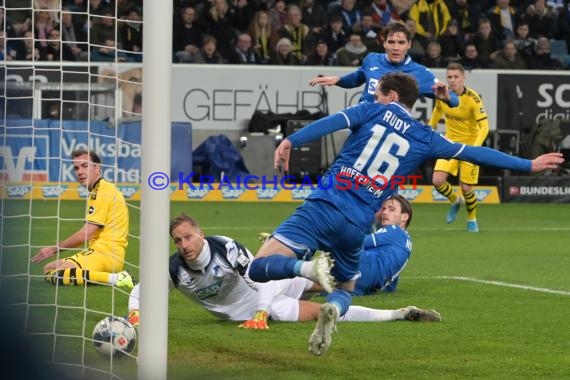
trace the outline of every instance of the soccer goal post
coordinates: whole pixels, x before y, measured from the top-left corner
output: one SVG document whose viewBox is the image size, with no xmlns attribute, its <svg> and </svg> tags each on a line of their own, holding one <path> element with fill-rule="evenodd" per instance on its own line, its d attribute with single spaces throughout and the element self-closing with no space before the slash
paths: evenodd
<svg viewBox="0 0 570 380">
<path fill-rule="evenodd" d="M 143 119 L 142 138 L 143 152 L 142 156 L 141 241 L 140 269 L 141 277 L 141 305 L 140 344 L 138 354 L 138 379 L 166 379 L 167 372 L 168 276 L 168 262 L 165 254 L 169 248 L 169 229 L 170 207 L 168 186 L 164 191 L 153 190 L 148 182 L 153 172 L 170 173 L 170 118 L 172 31 L 172 17 L 173 5 L 171 1 L 145 1 L 144 6 L 145 17 L 143 35 L 144 54 L 143 65 Z"/>
</svg>

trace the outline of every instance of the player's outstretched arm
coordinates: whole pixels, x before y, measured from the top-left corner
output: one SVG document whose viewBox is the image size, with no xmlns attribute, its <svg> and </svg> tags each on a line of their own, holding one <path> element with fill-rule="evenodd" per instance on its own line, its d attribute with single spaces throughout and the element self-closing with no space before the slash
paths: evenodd
<svg viewBox="0 0 570 380">
<path fill-rule="evenodd" d="M 531 172 L 535 173 L 550 169 L 557 169 L 559 165 L 564 164 L 564 158 L 562 153 L 554 152 L 552 153 L 547 153 L 540 156 L 536 158 L 531 161 Z"/>
<path fill-rule="evenodd" d="M 318 77 L 312 78 L 309 82 L 310 87 L 311 86 L 321 85 L 328 86 L 332 86 L 336 85 L 339 80 L 339 76 L 320 76 Z"/>
<path fill-rule="evenodd" d="M 289 168 L 289 162 L 291 151 L 292 144 L 286 137 L 280 144 L 275 151 L 274 158 L 274 167 L 277 171 L 282 167 L 284 171 L 288 172 Z"/>
<path fill-rule="evenodd" d="M 39 250 L 37 254 L 30 260 L 33 262 L 38 263 L 56 254 L 60 250 L 72 248 L 81 246 L 88 242 L 99 228 L 99 227 L 91 223 L 85 223 L 82 228 L 66 239 L 60 243 L 56 246 L 45 247 Z"/>
</svg>

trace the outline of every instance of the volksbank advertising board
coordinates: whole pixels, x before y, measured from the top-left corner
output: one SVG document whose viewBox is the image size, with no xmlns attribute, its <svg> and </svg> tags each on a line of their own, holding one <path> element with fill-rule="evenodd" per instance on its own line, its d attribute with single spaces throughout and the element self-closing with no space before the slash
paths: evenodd
<svg viewBox="0 0 570 380">
<path fill-rule="evenodd" d="M 7 120 L 6 126 L 0 127 L 0 131 L 5 138 L 5 143 L 0 148 L 0 174 L 6 182 L 24 182 L 28 181 L 41 182 L 76 182 L 70 155 L 76 149 L 93 150 L 102 157 L 102 176 L 111 182 L 130 183 L 141 183 L 141 122 L 122 123 L 117 127 L 111 127 L 106 123 L 100 122 L 37 120 L 18 120 Z M 191 128 L 189 123 L 172 123 L 172 172 L 191 170 L 192 164 Z"/>
</svg>

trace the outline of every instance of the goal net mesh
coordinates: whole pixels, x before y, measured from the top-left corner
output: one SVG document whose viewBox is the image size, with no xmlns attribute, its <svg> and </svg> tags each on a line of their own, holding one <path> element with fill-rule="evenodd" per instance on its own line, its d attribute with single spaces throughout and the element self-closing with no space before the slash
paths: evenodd
<svg viewBox="0 0 570 380">
<path fill-rule="evenodd" d="M 105 284 L 82 286 L 53 285 L 44 279 L 43 268 L 48 261 L 65 258 L 87 248 L 87 244 L 63 251 L 40 263 L 30 261 L 42 247 L 53 246 L 80 229 L 85 221 L 88 190 L 77 183 L 70 155 L 76 149 L 94 150 L 102 159 L 101 173 L 106 180 L 115 184 L 123 194 L 128 205 L 130 225 L 124 268 L 137 278 L 138 274 L 141 123 L 142 70 L 140 65 L 142 38 L 142 4 L 126 2 L 45 0 L 5 0 L 1 9 L 4 59 L 0 68 L 0 126 L 2 141 L 0 148 L 1 214 L 0 293 L 7 312 L 19 326 L 2 327 L 23 330 L 30 343 L 33 362 L 45 363 L 73 378 L 132 378 L 136 373 L 136 350 L 119 359 L 101 356 L 93 346 L 92 331 L 97 322 L 110 315 L 127 316 L 128 290 Z"/>
</svg>

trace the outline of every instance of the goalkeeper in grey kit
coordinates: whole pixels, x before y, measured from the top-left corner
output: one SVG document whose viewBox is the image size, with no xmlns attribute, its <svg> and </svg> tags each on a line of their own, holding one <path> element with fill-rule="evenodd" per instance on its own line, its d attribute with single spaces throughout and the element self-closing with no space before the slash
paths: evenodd
<svg viewBox="0 0 570 380">
<path fill-rule="evenodd" d="M 240 327 L 252 329 L 268 329 L 268 319 L 279 321 L 308 321 L 317 319 L 321 304 L 314 302 L 300 299 L 303 293 L 315 290 L 313 282 L 309 279 L 299 278 L 259 283 L 253 282 L 248 275 L 249 265 L 253 259 L 251 252 L 237 241 L 224 236 L 205 236 L 196 220 L 182 213 L 170 221 L 170 233 L 178 251 L 169 258 L 170 287 L 174 288 L 218 318 L 224 320 L 243 321 Z M 412 306 L 394 310 L 382 310 L 352 305 L 341 321 L 378 322 L 400 320 L 440 321 L 440 315 L 432 310 L 423 310 Z M 129 321 L 137 327 L 139 318 L 139 284 L 132 291 L 129 300 Z"/>
</svg>

